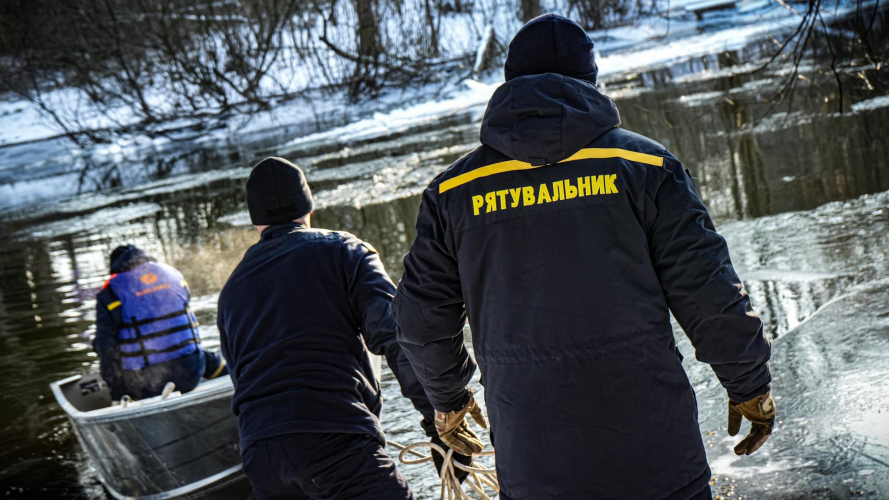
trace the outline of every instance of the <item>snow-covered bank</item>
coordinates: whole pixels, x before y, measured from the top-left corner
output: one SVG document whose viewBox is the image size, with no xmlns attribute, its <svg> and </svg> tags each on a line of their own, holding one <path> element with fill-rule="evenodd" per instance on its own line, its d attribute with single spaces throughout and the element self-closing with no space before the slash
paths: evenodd
<svg viewBox="0 0 889 500">
<path fill-rule="evenodd" d="M 163 155 L 174 146 L 217 149 L 261 141 L 269 144 L 268 134 L 273 134 L 275 144 L 291 146 L 331 140 L 347 143 L 395 133 L 426 124 L 447 115 L 474 108 L 481 109 L 503 78 L 499 70 L 487 74 L 481 82 L 471 80 L 388 91 L 376 100 L 350 105 L 343 95 L 311 100 L 294 100 L 249 116 L 238 115 L 205 119 L 208 123 L 190 120 L 168 125 L 171 130 L 167 137 L 120 136 L 111 145 L 102 145 L 85 152 L 67 146 L 65 138 L 13 147 L 8 144 L 23 141 L 37 141 L 58 135 L 59 131 L 28 102 L 0 102 L 0 209 L 30 205 L 71 196 L 81 190 L 103 189 L 101 182 L 82 186 L 81 172 L 90 164 L 121 165 L 121 186 L 129 187 L 152 179 L 127 171 L 139 168 L 143 157 Z M 590 33 L 598 43 L 600 73 L 604 79 L 654 66 L 674 63 L 729 49 L 735 49 L 768 36 L 776 36 L 796 24 L 800 18 L 775 3 L 762 0 L 743 0 L 735 10 L 707 14 L 701 22 L 684 10 L 688 0 L 674 1 L 663 17 L 653 16 L 638 20 L 634 25 Z M 846 0 L 842 0 L 842 8 L 825 13 L 828 23 L 832 16 L 845 16 L 855 8 Z M 513 33 L 497 32 L 496 37 L 504 43 Z M 102 116 L 92 116 L 87 122 L 102 126 Z M 126 123 L 126 117 L 116 116 L 106 124 Z M 55 99 L 66 101 L 65 94 Z"/>
<path fill-rule="evenodd" d="M 640 19 L 633 25 L 590 33 L 597 42 L 598 51 L 606 55 L 600 59 L 600 74 L 604 75 L 636 70 L 649 65 L 662 64 L 742 45 L 754 37 L 779 31 L 793 24 L 796 17 L 766 0 L 744 0 L 738 9 L 710 15 L 702 22 L 695 21 L 694 16 L 683 10 L 692 0 L 676 0 L 670 6 L 670 10 L 663 17 L 651 16 Z M 61 135 L 63 131 L 35 105 L 27 101 L 15 100 L 0 101 L 0 146 L 43 140 Z M 324 104 L 295 101 L 273 111 L 258 113 L 244 125 L 242 117 L 233 119 L 227 124 L 229 132 L 248 132 L 291 123 L 314 113 L 325 113 Z M 63 108 L 70 114 L 84 113 L 88 108 L 73 91 L 54 91 L 45 100 Z M 84 118 L 84 124 L 96 128 L 111 127 L 130 123 L 133 119 L 123 114 L 106 117 L 91 115 Z M 466 102 L 454 102 L 462 96 L 474 102 L 460 86 L 451 86 L 439 102 L 463 106 Z M 433 96 L 432 101 L 406 106 L 398 111 L 413 113 L 413 108 L 423 108 L 438 100 Z M 485 83 L 498 83 L 502 78 L 500 72 L 496 71 Z M 498 39 L 508 41 L 514 33 L 496 33 Z M 398 92 L 390 93 L 392 105 L 398 106 Z M 428 97 L 441 88 L 428 88 L 423 93 Z M 349 106 L 345 99 L 335 99 L 337 106 Z M 422 95 L 414 95 L 412 99 L 422 100 Z M 841 9 L 837 15 L 845 15 L 846 10 Z"/>
</svg>

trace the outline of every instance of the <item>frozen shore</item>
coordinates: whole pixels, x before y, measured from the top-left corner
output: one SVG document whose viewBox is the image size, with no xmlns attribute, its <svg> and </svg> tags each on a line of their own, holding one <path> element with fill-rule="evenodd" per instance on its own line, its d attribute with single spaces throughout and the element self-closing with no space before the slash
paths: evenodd
<svg viewBox="0 0 889 500">
<path fill-rule="evenodd" d="M 467 80 L 390 90 L 375 100 L 351 105 L 342 94 L 310 101 L 297 100 L 284 103 L 269 112 L 207 119 L 209 124 L 193 118 L 165 125 L 169 132 L 160 135 L 120 134 L 109 144 L 101 144 L 84 151 L 77 149 L 31 104 L 25 101 L 0 101 L 0 210 L 26 206 L 67 198 L 79 192 L 106 189 L 103 171 L 119 166 L 119 185 L 131 187 L 152 179 L 146 173 L 159 158 L 180 154 L 183 148 L 248 148 L 257 143 L 291 146 L 296 143 L 321 142 L 334 138 L 340 142 L 358 141 L 406 130 L 467 109 L 483 110 L 486 102 L 503 79 L 500 70 L 491 70 L 479 81 Z M 589 33 L 596 40 L 601 78 L 623 74 L 743 47 L 752 41 L 779 35 L 799 23 L 798 16 L 774 2 L 766 0 L 741 0 L 734 9 L 707 14 L 701 22 L 684 9 L 692 0 L 675 0 L 662 15 L 642 18 L 631 25 Z M 854 12 L 854 2 L 840 0 L 840 7 L 825 14 L 828 20 Z M 93 126 L 103 127 L 130 123 L 124 115 L 105 119 L 94 115 Z M 61 91 L 56 100 L 68 103 L 67 107 L 80 105 L 75 95 Z M 496 33 L 501 42 L 508 41 L 512 33 Z M 162 175 L 175 176 L 187 171 L 175 170 Z M 91 176 L 100 171 L 94 186 Z M 84 183 L 83 171 L 90 182 Z"/>
<path fill-rule="evenodd" d="M 823 307 L 793 330 L 773 343 L 773 390 L 779 410 L 778 425 L 767 445 L 749 457 L 736 457 L 731 449 L 742 437 L 729 437 L 725 429 L 727 416 L 724 392 L 718 386 L 698 393 L 702 428 L 714 477 L 712 483 L 715 496 L 769 500 L 808 499 L 889 499 L 889 391 L 889 372 L 885 363 L 889 356 L 889 280 L 885 279 L 856 287 Z"/>
</svg>

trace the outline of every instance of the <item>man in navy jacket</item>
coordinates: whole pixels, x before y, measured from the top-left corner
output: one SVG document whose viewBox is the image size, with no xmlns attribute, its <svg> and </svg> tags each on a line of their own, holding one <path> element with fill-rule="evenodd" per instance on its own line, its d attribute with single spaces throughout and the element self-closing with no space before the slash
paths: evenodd
<svg viewBox="0 0 889 500">
<path fill-rule="evenodd" d="M 111 276 L 97 295 L 96 314 L 96 335 L 92 344 L 100 359 L 101 375 L 108 385 L 113 399 L 117 400 L 126 395 L 138 400 L 160 395 L 167 382 L 173 382 L 178 390 L 184 393 L 193 390 L 203 377 L 214 378 L 228 373 L 224 359 L 217 353 L 201 350 L 197 320 L 189 307 L 190 289 L 180 272 L 171 266 L 157 262 L 155 258 L 143 250 L 132 245 L 116 247 L 110 258 Z"/>
<path fill-rule="evenodd" d="M 434 411 L 395 337 L 396 324 L 390 308 L 395 288 L 374 248 L 348 233 L 310 228 L 313 199 L 302 170 L 286 160 L 271 157 L 255 166 L 247 183 L 247 200 L 251 219 L 261 234 L 260 241 L 250 248 L 225 285 L 219 297 L 218 323 L 223 353 L 231 368 L 236 390 L 231 407 L 238 417 L 244 469 L 259 499 L 368 499 L 391 500 L 412 498 L 412 492 L 385 449 L 386 440 L 379 420 L 383 400 L 368 352 L 384 356 L 405 395 L 424 418 L 422 425 L 435 440 Z"/>
<path fill-rule="evenodd" d="M 471 325 L 475 358 L 480 366 L 502 494 L 504 499 L 710 499 L 710 473 L 698 424 L 695 395 L 683 369 L 670 324 L 671 310 L 695 347 L 697 359 L 711 365 L 730 398 L 730 433 L 737 433 L 742 416 L 753 422 L 751 434 L 736 447 L 737 454 L 752 454 L 769 436 L 776 411 L 770 394 L 769 343 L 732 266 L 725 240 L 717 233 L 687 171 L 662 145 L 621 128 L 615 103 L 597 91 L 593 43 L 578 25 L 560 16 L 546 15 L 527 23 L 511 42 L 505 68 L 507 82 L 492 95 L 481 128 L 481 145 L 434 179 L 423 195 L 417 223 L 417 238 L 405 260 L 405 272 L 392 305 L 400 328 L 398 338 L 436 410 L 436 425 L 443 439 L 457 451 L 476 452 L 481 448 L 463 415 L 480 411 L 467 385 L 476 367 L 461 337 L 467 317 Z"/>
</svg>

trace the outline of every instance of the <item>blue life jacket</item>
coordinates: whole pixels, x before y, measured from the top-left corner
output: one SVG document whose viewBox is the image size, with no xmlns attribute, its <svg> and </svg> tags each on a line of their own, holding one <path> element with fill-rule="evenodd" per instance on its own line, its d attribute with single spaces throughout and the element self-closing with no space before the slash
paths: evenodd
<svg viewBox="0 0 889 500">
<path fill-rule="evenodd" d="M 155 262 L 145 262 L 125 272 L 113 275 L 106 285 L 116 298 L 108 307 L 109 311 L 120 306 L 122 321 L 118 333 L 122 370 L 140 370 L 148 366 L 180 358 L 195 353 L 200 342 L 197 320 L 188 305 L 189 295 L 187 284 L 179 272 L 170 266 Z"/>
</svg>

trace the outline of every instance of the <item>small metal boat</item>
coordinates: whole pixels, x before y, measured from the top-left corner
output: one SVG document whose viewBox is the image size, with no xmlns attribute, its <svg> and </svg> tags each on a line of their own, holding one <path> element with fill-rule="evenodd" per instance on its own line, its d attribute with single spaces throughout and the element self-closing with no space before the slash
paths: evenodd
<svg viewBox="0 0 889 500">
<path fill-rule="evenodd" d="M 136 401 L 112 402 L 107 386 L 97 373 L 81 376 L 73 376 L 50 384 L 54 396 L 69 418 L 78 440 L 90 459 L 107 491 L 117 499 L 155 500 L 180 497 L 197 498 L 204 496 L 221 499 L 245 499 L 253 493 L 242 471 L 237 418 L 232 413 L 230 407 L 234 389 L 229 376 L 203 382 L 186 395 L 171 391 L 157 397 Z"/>
</svg>

